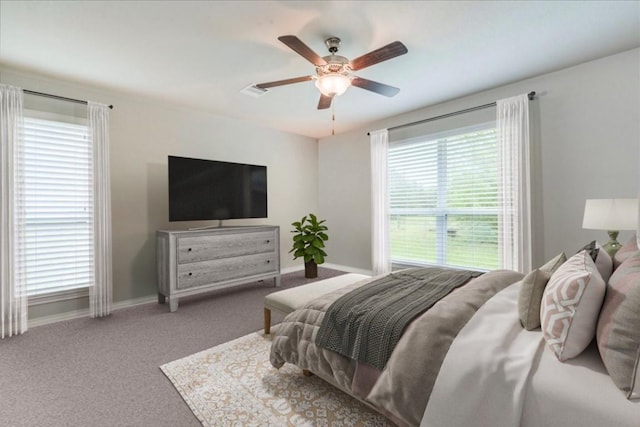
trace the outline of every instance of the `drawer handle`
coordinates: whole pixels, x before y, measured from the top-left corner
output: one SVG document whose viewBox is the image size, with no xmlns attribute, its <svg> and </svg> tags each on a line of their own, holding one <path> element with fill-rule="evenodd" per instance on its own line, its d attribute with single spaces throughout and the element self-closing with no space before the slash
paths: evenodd
<svg viewBox="0 0 640 427">
<path fill-rule="evenodd" d="M 192 250 L 192 248 L 188 248 L 188 252 L 191 252 Z"/>
<path fill-rule="evenodd" d="M 267 240 L 266 243 L 270 243 L 270 240 Z"/>
<path fill-rule="evenodd" d="M 270 260 L 265 261 L 268 263 L 270 263 Z"/>
<path fill-rule="evenodd" d="M 190 272 L 189 271 L 188 276 L 192 276 L 192 273 Z"/>
</svg>

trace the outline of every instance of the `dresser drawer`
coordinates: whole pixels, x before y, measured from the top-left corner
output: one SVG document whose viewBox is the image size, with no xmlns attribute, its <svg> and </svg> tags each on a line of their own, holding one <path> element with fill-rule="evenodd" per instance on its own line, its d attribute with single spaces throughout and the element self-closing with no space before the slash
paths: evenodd
<svg viewBox="0 0 640 427">
<path fill-rule="evenodd" d="M 178 259 L 178 264 L 197 262 L 254 254 L 273 252 L 276 246 L 275 233 L 271 231 L 261 231 L 259 232 L 252 232 L 191 237 L 181 237 L 177 239 Z"/>
<path fill-rule="evenodd" d="M 273 279 L 276 287 L 280 285 L 280 247 L 279 226 L 241 226 L 194 230 L 157 230 L 158 290 L 158 302 L 163 303 L 169 298 L 169 307 L 172 312 L 177 311 L 179 298 L 207 292 L 211 290 L 237 286 L 261 280 Z"/>
<path fill-rule="evenodd" d="M 226 258 L 195 263 L 191 263 L 178 265 L 177 278 L 177 289 L 186 289 L 204 285 L 208 285 L 244 277 L 272 272 L 279 273 L 279 268 L 275 253 L 262 253 L 233 258 Z"/>
</svg>

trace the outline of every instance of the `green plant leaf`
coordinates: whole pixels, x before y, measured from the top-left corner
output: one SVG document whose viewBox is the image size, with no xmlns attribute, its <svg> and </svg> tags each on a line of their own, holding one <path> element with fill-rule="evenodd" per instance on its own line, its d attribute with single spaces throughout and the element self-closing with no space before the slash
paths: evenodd
<svg viewBox="0 0 640 427">
<path fill-rule="evenodd" d="M 294 259 L 304 256 L 305 262 L 313 260 L 317 257 L 321 258 L 323 263 L 327 254 L 321 249 L 325 247 L 324 241 L 328 240 L 328 235 L 324 232 L 329 229 L 324 224 L 326 220 L 319 220 L 315 214 L 311 213 L 302 217 L 300 221 L 293 222 L 292 225 L 295 229 L 290 232 L 293 233 L 293 243 L 292 248 L 289 252 L 294 254 Z"/>
<path fill-rule="evenodd" d="M 322 254 L 318 254 L 314 257 L 316 264 L 323 264 L 325 261 L 324 256 Z"/>
</svg>

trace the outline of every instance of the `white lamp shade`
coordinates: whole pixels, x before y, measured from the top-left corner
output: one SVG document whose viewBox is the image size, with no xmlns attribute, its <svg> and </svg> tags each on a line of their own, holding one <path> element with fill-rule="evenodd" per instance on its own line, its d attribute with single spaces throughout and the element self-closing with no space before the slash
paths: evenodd
<svg viewBox="0 0 640 427">
<path fill-rule="evenodd" d="M 342 94 L 347 90 L 351 83 L 350 77 L 342 74 L 324 74 L 326 75 L 319 76 L 315 83 L 316 87 L 320 90 L 320 92 L 326 96 L 338 96 Z"/>
<path fill-rule="evenodd" d="M 583 222 L 583 228 L 587 229 L 617 231 L 624 230 L 635 230 L 638 226 L 638 199 L 588 199 L 586 201 Z"/>
</svg>

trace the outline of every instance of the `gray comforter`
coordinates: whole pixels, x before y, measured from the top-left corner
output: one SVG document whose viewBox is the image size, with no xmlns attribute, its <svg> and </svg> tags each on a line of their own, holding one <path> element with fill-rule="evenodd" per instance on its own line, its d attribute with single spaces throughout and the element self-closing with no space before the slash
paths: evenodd
<svg viewBox="0 0 640 427">
<path fill-rule="evenodd" d="M 444 297 L 482 272 L 435 267 L 409 269 L 390 274 L 359 287 L 337 299 L 326 312 L 316 337 L 316 345 L 364 363 L 371 365 L 379 370 L 383 369 L 407 325 L 415 318 L 426 311 Z"/>
<path fill-rule="evenodd" d="M 497 270 L 485 274 L 452 292 L 416 319 L 408 326 L 392 354 L 384 370 L 380 371 L 367 364 L 360 363 L 315 345 L 316 334 L 328 308 L 336 299 L 357 287 L 365 285 L 368 281 L 363 281 L 312 300 L 305 307 L 288 315 L 276 329 L 272 345 L 270 359 L 273 366 L 279 368 L 285 363 L 291 363 L 310 371 L 346 392 L 366 402 L 400 426 L 418 426 L 422 417 L 441 365 L 450 346 L 457 334 L 478 309 L 493 295 L 522 278 L 520 273 L 504 270 Z"/>
</svg>

